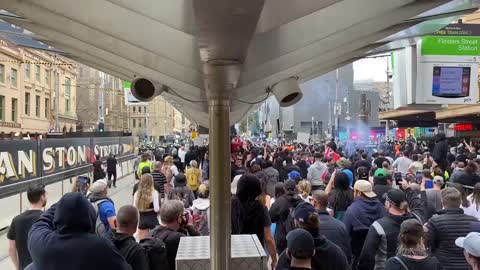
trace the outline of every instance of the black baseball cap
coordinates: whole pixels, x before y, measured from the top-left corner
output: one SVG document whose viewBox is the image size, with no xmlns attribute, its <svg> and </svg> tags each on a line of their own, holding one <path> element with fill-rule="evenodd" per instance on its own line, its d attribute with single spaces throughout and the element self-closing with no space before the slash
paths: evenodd
<svg viewBox="0 0 480 270">
<path fill-rule="evenodd" d="M 288 251 L 291 256 L 295 258 L 302 259 L 307 259 L 313 257 L 315 253 L 315 247 L 314 240 L 311 234 L 304 229 L 298 228 L 289 232 L 286 237 L 287 241 L 287 245 Z"/>
<path fill-rule="evenodd" d="M 295 180 L 291 179 L 289 179 L 285 181 L 285 189 L 288 190 L 296 190 L 296 184 Z"/>
<path fill-rule="evenodd" d="M 387 200 L 392 204 L 397 207 L 401 207 L 400 206 L 402 202 L 407 202 L 407 198 L 405 192 L 399 189 L 391 189 L 386 193 L 385 198 Z"/>
</svg>

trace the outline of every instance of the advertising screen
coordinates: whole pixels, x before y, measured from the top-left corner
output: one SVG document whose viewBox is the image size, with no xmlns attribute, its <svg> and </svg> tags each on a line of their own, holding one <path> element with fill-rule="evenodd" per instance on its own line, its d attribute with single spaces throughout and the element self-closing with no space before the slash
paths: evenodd
<svg viewBox="0 0 480 270">
<path fill-rule="evenodd" d="M 465 97 L 469 95 L 470 87 L 470 67 L 457 67 L 433 66 L 433 81 L 432 94 L 433 96 L 451 98 L 458 98 Z"/>
</svg>

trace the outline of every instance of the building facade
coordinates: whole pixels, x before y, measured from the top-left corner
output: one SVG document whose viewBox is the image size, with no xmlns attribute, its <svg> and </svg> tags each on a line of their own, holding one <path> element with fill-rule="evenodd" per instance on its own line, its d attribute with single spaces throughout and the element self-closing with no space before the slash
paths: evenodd
<svg viewBox="0 0 480 270">
<path fill-rule="evenodd" d="M 79 65 L 78 94 L 77 106 L 79 125 L 85 131 L 96 131 L 98 127 L 98 123 L 103 119 L 105 131 L 120 131 L 131 132 L 134 137 L 139 138 L 144 138 L 147 136 L 152 141 L 157 141 L 167 135 L 182 133 L 182 127 L 188 127 L 189 123 L 185 119 L 183 115 L 161 96 L 157 97 L 149 103 L 132 103 L 126 102 L 125 92 L 122 80 L 90 67 L 83 65 Z"/>
<path fill-rule="evenodd" d="M 76 103 L 77 97 L 76 82 L 78 74 L 76 63 L 64 57 L 37 50 L 22 48 L 4 39 L 0 39 L 0 132 L 9 133 L 17 133 L 44 134 L 50 131 L 64 132 L 75 131 L 77 119 L 76 110 Z M 58 99 L 56 95 L 55 84 L 58 88 Z"/>
<path fill-rule="evenodd" d="M 378 126 L 379 95 L 378 92 L 355 91 L 353 80 L 354 76 L 353 65 L 350 64 L 338 69 L 338 80 L 336 70 L 301 84 L 300 87 L 303 93 L 303 98 L 296 104 L 290 107 L 280 107 L 277 101 L 274 97 L 270 97 L 267 101 L 260 105 L 259 121 L 262 130 L 267 133 L 271 133 L 272 137 L 276 137 L 282 133 L 287 133 L 294 134 L 300 132 L 310 134 L 313 128 L 318 138 L 331 134 L 337 125 L 340 129 L 355 128 L 359 122 L 363 121 L 370 126 Z"/>
</svg>

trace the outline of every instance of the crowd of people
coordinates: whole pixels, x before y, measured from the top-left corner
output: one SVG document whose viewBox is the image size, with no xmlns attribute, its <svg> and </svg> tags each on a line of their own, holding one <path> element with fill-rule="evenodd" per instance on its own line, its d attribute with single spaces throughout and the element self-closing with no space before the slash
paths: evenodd
<svg viewBox="0 0 480 270">
<path fill-rule="evenodd" d="M 255 144 L 232 137 L 231 162 L 231 179 L 224 179 L 231 187 L 231 214 L 232 234 L 255 234 L 268 255 L 270 269 L 436 270 L 471 269 L 480 270 L 480 164 L 475 147 L 466 143 L 450 148 L 445 136 L 439 135 L 429 150 L 412 140 L 396 143 L 371 154 L 360 147 L 347 154 L 333 140 L 323 144 Z M 26 192 L 32 207 L 13 220 L 8 233 L 10 244 L 9 254 L 17 269 L 175 269 L 175 260 L 181 237 L 210 235 L 210 217 L 209 182 L 209 170 L 208 150 L 198 148 L 181 146 L 174 148 L 142 153 L 134 164 L 134 173 L 137 181 L 133 188 L 132 204 L 123 206 L 116 211 L 115 203 L 108 195 L 109 188 L 117 186 L 113 168 L 116 164 L 115 156 L 110 156 L 105 169 L 99 159 L 94 164 L 94 180 L 90 183 L 79 177 L 71 193 L 66 194 L 46 211 L 42 212 L 48 199 L 44 186 L 33 186 Z"/>
</svg>

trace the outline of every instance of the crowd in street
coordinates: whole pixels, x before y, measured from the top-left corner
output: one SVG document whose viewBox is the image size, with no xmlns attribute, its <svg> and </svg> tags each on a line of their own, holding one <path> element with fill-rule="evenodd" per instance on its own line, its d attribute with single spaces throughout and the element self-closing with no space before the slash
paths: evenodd
<svg viewBox="0 0 480 270">
<path fill-rule="evenodd" d="M 231 187 L 231 214 L 232 234 L 255 234 L 268 255 L 271 269 L 436 270 L 470 269 L 480 270 L 480 161 L 477 157 L 477 149 L 466 141 L 459 145 L 450 145 L 443 134 L 439 134 L 429 149 L 412 140 L 392 143 L 377 152 L 369 153 L 360 147 L 346 153 L 334 140 L 321 144 L 254 144 L 233 136 L 231 149 L 231 165 L 230 179 L 224 179 Z M 187 149 L 184 145 L 142 153 L 134 163 L 134 173 L 137 181 L 133 188 L 132 203 L 116 210 L 115 203 L 108 195 L 109 188 L 117 186 L 113 168 L 116 164 L 115 156 L 110 156 L 105 169 L 99 157 L 93 164 L 94 177 L 92 181 L 79 177 L 73 190 L 43 212 L 48 197 L 44 186 L 31 186 L 26 193 L 32 206 L 13 220 L 8 233 L 10 244 L 9 254 L 17 269 L 90 269 L 152 269 L 175 269 L 175 260 L 181 237 L 209 235 L 211 226 L 209 215 L 209 161 L 207 148 L 191 147 Z"/>
</svg>

